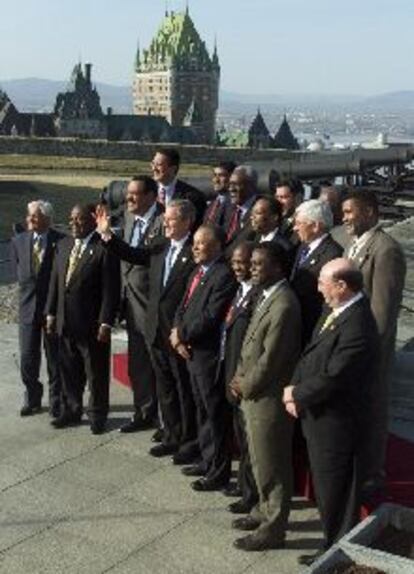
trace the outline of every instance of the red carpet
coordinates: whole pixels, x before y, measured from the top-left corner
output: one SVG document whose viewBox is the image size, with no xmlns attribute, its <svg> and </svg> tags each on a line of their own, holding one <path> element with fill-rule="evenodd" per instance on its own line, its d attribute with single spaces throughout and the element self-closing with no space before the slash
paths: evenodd
<svg viewBox="0 0 414 574">
<path fill-rule="evenodd" d="M 392 502 L 414 508 L 414 443 L 390 434 L 388 442 L 386 466 L 387 480 L 385 492 L 382 496 L 372 500 L 370 504 L 365 505 L 361 510 L 361 519 L 371 512 L 380 504 L 384 502 Z M 294 455 L 295 491 L 297 495 L 304 496 L 309 499 L 313 499 L 313 492 L 312 483 L 307 464 L 306 452 L 301 445 L 299 439 Z M 121 384 L 130 387 L 127 369 L 127 357 L 125 353 L 113 354 L 113 377 Z"/>
</svg>

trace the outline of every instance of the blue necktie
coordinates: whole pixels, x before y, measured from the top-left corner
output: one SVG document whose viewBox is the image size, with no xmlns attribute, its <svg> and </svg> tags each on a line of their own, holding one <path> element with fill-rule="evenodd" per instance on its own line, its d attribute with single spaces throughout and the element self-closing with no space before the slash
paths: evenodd
<svg viewBox="0 0 414 574">
<path fill-rule="evenodd" d="M 309 255 L 310 249 L 309 245 L 304 245 L 301 250 L 299 257 L 298 263 L 298 267 L 301 267 L 304 263 Z"/>
<path fill-rule="evenodd" d="M 173 266 L 173 259 L 177 248 L 178 247 L 171 244 L 168 252 L 166 256 L 165 263 L 163 281 L 163 286 L 165 286 L 166 285 Z"/>
<path fill-rule="evenodd" d="M 137 247 L 141 241 L 141 237 L 143 225 L 144 221 L 140 218 L 136 218 L 134 224 L 133 229 L 131 234 L 130 245 L 132 247 Z"/>
</svg>

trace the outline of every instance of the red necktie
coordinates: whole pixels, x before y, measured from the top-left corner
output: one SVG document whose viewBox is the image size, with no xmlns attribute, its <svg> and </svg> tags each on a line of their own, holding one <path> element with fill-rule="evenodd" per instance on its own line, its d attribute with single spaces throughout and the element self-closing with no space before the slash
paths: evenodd
<svg viewBox="0 0 414 574">
<path fill-rule="evenodd" d="M 229 224 L 226 237 L 227 241 L 231 240 L 234 234 L 237 230 L 239 227 L 240 220 L 241 210 L 239 206 L 235 206 L 234 210 L 232 213 Z"/>
<path fill-rule="evenodd" d="M 184 305 L 186 308 L 193 294 L 200 282 L 204 274 L 204 269 L 200 266 L 197 272 L 194 276 L 189 287 L 185 296 Z"/>
<path fill-rule="evenodd" d="M 220 205 L 220 201 L 216 198 L 211 204 L 208 209 L 205 220 L 207 222 L 214 222 L 215 217 Z"/>
</svg>

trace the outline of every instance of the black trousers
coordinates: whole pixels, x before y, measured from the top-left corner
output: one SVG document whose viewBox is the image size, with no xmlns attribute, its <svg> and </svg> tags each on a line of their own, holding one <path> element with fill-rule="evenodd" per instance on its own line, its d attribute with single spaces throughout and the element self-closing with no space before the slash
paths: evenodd
<svg viewBox="0 0 414 574">
<path fill-rule="evenodd" d="M 314 430 L 309 429 L 305 419 L 303 425 L 304 434 L 306 439 L 311 470 L 317 503 L 321 518 L 325 539 L 325 548 L 330 547 L 358 523 L 361 498 L 361 468 L 358 443 L 358 437 L 352 438 L 352 428 L 347 432 L 348 440 L 343 436 L 339 437 L 332 433 L 326 433 L 322 436 Z"/>
<path fill-rule="evenodd" d="M 231 458 L 228 446 L 227 435 L 228 422 L 230 418 L 229 406 L 225 398 L 224 385 L 217 381 L 215 376 L 216 370 L 206 366 L 203 371 L 190 360 L 187 363 L 189 370 L 193 394 L 196 407 L 197 419 L 198 439 L 202 460 L 202 464 L 206 472 L 206 479 L 222 481 L 224 483 L 230 479 L 231 469 Z"/>
<path fill-rule="evenodd" d="M 163 425 L 163 443 L 177 447 L 180 451 L 193 452 L 198 451 L 196 412 L 189 376 L 185 361 L 175 353 L 168 341 L 158 336 L 151 348 L 152 361 L 155 373 L 157 394 L 160 407 Z"/>
<path fill-rule="evenodd" d="M 62 383 L 62 414 L 67 414 L 73 416 L 81 416 L 83 409 L 83 395 L 86 384 L 88 384 L 89 396 L 87 411 L 88 416 L 91 421 L 105 421 L 108 415 L 109 405 L 110 359 L 110 351 L 111 347 L 109 343 L 100 343 L 94 335 L 85 340 L 80 340 L 68 334 L 63 334 L 60 338 L 60 360 Z"/>
<path fill-rule="evenodd" d="M 30 406 L 38 406 L 41 402 L 43 391 L 43 386 L 39 380 L 41 361 L 41 355 L 42 339 L 46 360 L 49 388 L 49 409 L 55 411 L 59 411 L 60 405 L 61 383 L 59 369 L 58 346 L 58 337 L 55 335 L 47 335 L 44 330 L 40 322 L 26 324 L 19 323 L 20 368 L 21 378 L 25 388 L 25 395 L 24 404 Z"/>
<path fill-rule="evenodd" d="M 125 309 L 125 314 L 128 338 L 128 374 L 132 387 L 134 411 L 134 419 L 156 420 L 157 416 L 157 411 L 158 407 L 157 402 L 155 376 L 148 347 L 144 335 L 138 328 L 135 321 L 131 305 L 127 299 Z"/>
<path fill-rule="evenodd" d="M 233 426 L 234 432 L 239 449 L 240 457 L 237 479 L 237 484 L 242 492 L 242 499 L 247 505 L 253 508 L 257 503 L 259 499 L 255 480 L 253 474 L 249 453 L 245 422 L 243 413 L 239 406 L 235 405 L 233 408 Z"/>
</svg>

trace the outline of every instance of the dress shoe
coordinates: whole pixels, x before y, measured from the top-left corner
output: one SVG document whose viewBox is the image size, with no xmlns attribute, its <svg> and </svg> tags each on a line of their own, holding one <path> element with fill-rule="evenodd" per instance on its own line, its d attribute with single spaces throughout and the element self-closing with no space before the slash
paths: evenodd
<svg viewBox="0 0 414 574">
<path fill-rule="evenodd" d="M 92 434 L 97 435 L 104 434 L 106 425 L 105 421 L 93 421 L 90 426 L 91 432 Z"/>
<path fill-rule="evenodd" d="M 124 433 L 132 433 L 151 428 L 152 424 L 152 421 L 148 419 L 144 419 L 140 418 L 141 419 L 133 419 L 123 425 L 119 428 L 119 432 Z"/>
<path fill-rule="evenodd" d="M 210 479 L 203 477 L 191 483 L 191 487 L 196 491 L 201 492 L 207 492 L 220 490 L 226 485 L 227 481 L 220 480 L 214 479 Z"/>
<path fill-rule="evenodd" d="M 229 504 L 227 508 L 229 511 L 235 514 L 248 514 L 251 510 L 252 506 L 251 505 L 246 503 L 243 499 L 239 500 Z"/>
<path fill-rule="evenodd" d="M 160 444 L 154 446 L 149 450 L 149 454 L 155 457 L 162 457 L 173 454 L 173 453 L 177 451 L 177 446 L 160 443 Z"/>
<path fill-rule="evenodd" d="M 243 494 L 241 490 L 238 486 L 234 484 L 230 484 L 227 488 L 223 489 L 223 494 L 228 497 L 235 497 L 240 498 Z"/>
<path fill-rule="evenodd" d="M 163 429 L 158 428 L 154 433 L 151 438 L 151 441 L 154 442 L 159 443 L 162 441 L 164 433 Z"/>
<path fill-rule="evenodd" d="M 308 554 L 300 555 L 297 560 L 299 564 L 306 566 L 310 566 L 323 555 L 325 551 L 323 550 L 318 550 L 318 551 L 312 554 Z"/>
<path fill-rule="evenodd" d="M 81 424 L 81 416 L 64 414 L 65 415 L 62 415 L 58 418 L 51 421 L 51 425 L 55 428 L 60 429 L 71 426 L 76 426 Z"/>
<path fill-rule="evenodd" d="M 238 518 L 232 521 L 232 528 L 245 531 L 249 531 L 256 530 L 260 525 L 260 521 L 256 519 L 251 516 L 248 516 L 244 517 Z"/>
<path fill-rule="evenodd" d="M 173 464 L 178 465 L 187 465 L 193 463 L 199 456 L 191 453 L 186 453 L 178 451 L 173 455 L 172 460 Z"/>
<path fill-rule="evenodd" d="M 32 415 L 40 413 L 42 409 L 41 405 L 40 404 L 38 405 L 26 405 L 21 408 L 20 412 L 20 416 L 23 417 L 32 416 Z"/>
<path fill-rule="evenodd" d="M 49 408 L 49 416 L 52 418 L 56 419 L 60 417 L 60 411 L 61 413 L 60 407 L 51 407 L 53 408 Z"/>
<path fill-rule="evenodd" d="M 199 476 L 205 476 L 206 472 L 204 468 L 200 465 L 192 465 L 181 468 L 181 472 L 186 476 L 192 476 L 190 477 Z"/>
<path fill-rule="evenodd" d="M 236 539 L 233 544 L 235 548 L 240 549 L 246 551 L 262 551 L 270 549 L 280 549 L 285 548 L 285 539 L 271 539 L 259 537 L 253 534 L 242 538 Z"/>
</svg>

